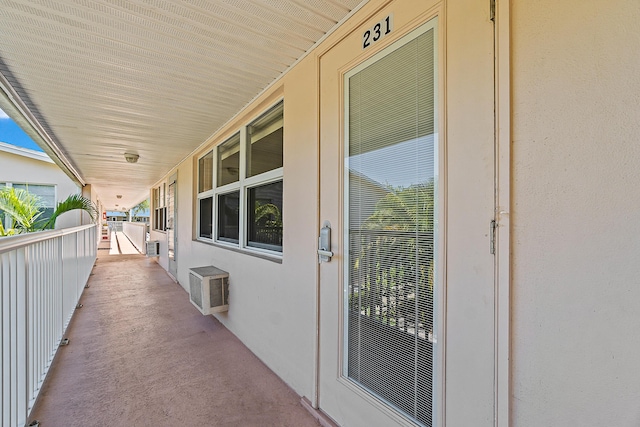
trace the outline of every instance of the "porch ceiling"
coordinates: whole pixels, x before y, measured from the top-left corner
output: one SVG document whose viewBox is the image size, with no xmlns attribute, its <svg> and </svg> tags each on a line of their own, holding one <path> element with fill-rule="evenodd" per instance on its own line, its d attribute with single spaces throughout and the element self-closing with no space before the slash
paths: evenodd
<svg viewBox="0 0 640 427">
<path fill-rule="evenodd" d="M 202 143 L 278 77 L 364 0 L 73 0 L 0 0 L 0 74 L 0 85 L 5 93 L 0 106 L 21 123 L 27 122 L 14 116 L 19 109 L 49 146 L 48 153 L 57 152 L 63 162 L 96 190 L 107 209 L 128 208 L 146 197 L 148 188 Z M 124 152 L 138 153 L 140 157 L 137 164 L 126 163 Z"/>
</svg>

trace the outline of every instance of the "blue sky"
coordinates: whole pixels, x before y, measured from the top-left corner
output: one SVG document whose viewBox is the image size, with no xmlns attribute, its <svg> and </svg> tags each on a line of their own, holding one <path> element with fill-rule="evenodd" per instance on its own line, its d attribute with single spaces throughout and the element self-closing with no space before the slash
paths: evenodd
<svg viewBox="0 0 640 427">
<path fill-rule="evenodd" d="M 20 127 L 0 109 L 0 142 L 3 142 L 14 145 L 42 152 L 43 151 Z"/>
</svg>

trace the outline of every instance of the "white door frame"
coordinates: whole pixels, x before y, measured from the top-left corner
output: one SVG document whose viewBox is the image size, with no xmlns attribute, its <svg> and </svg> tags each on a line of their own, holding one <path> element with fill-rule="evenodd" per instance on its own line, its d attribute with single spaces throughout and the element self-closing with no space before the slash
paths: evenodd
<svg viewBox="0 0 640 427">
<path fill-rule="evenodd" d="M 510 36 L 510 16 L 511 6 L 509 0 L 496 0 L 495 5 L 494 31 L 495 73 L 495 107 L 496 197 L 496 210 L 495 217 L 497 225 L 495 266 L 496 312 L 496 323 L 495 339 L 496 345 L 495 378 L 495 427 L 509 427 L 510 403 L 510 303 L 510 206 L 511 128 Z"/>
<path fill-rule="evenodd" d="M 170 175 L 167 181 L 167 194 L 171 185 L 173 185 L 173 203 L 171 215 L 173 219 L 171 226 L 171 232 L 166 232 L 167 240 L 167 247 L 168 249 L 171 242 L 173 245 L 173 259 L 167 254 L 168 271 L 177 281 L 177 221 L 178 217 L 177 200 L 177 171 Z M 173 242 L 169 241 L 170 235 L 173 236 Z M 167 206 L 167 217 L 169 214 L 169 206 Z M 172 270 L 172 265 L 175 266 L 175 271 Z"/>
<path fill-rule="evenodd" d="M 497 225 L 496 233 L 495 270 L 496 309 L 495 336 L 496 349 L 495 364 L 495 426 L 504 427 L 509 426 L 510 410 L 510 312 L 511 265 L 510 248 L 510 212 L 511 202 L 510 198 L 511 164 L 511 78 L 510 43 L 511 37 L 510 24 L 511 6 L 509 0 L 495 0 L 494 32 L 495 58 L 495 176 L 496 190 L 495 217 Z M 319 403 L 320 331 L 320 271 L 319 266 L 316 270 L 316 280 L 315 357 L 311 406 L 317 410 Z M 320 77 L 320 58 L 342 39 L 338 38 L 335 42 L 321 50 L 316 56 L 317 77 Z M 316 215 L 317 231 L 322 227 L 319 209 Z M 320 140 L 318 136 L 316 152 L 320 152 Z M 320 201 L 320 182 L 318 182 L 317 197 Z M 320 97 L 318 97 L 318 111 L 320 111 Z M 320 170 L 320 157 L 318 157 L 318 170 Z M 391 1 L 379 6 L 380 9 Z M 356 13 L 360 8 L 349 15 Z"/>
</svg>

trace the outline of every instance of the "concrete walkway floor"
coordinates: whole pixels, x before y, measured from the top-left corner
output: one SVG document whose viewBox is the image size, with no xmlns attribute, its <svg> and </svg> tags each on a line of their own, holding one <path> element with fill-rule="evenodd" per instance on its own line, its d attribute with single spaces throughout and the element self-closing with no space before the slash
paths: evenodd
<svg viewBox="0 0 640 427">
<path fill-rule="evenodd" d="M 111 231 L 111 238 L 109 242 L 109 255 L 130 254 L 140 254 L 140 253 L 126 235 L 121 231 Z"/>
<path fill-rule="evenodd" d="M 188 295 L 178 284 L 174 283 L 157 263 L 140 255 L 111 255 L 99 250 L 99 257 L 81 301 L 83 307 L 77 311 L 67 331 L 70 344 L 60 348 L 30 419 L 39 420 L 42 427 L 100 426 L 105 427 L 134 426 L 283 426 L 302 427 L 319 425 L 315 418 L 301 405 L 300 398 L 218 321 L 211 316 L 203 316 L 188 302 Z"/>
</svg>

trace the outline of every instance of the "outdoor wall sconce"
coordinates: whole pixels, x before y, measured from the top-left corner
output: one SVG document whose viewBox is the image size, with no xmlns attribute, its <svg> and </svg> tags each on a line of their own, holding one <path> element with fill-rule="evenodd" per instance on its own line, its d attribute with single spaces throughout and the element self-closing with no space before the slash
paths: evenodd
<svg viewBox="0 0 640 427">
<path fill-rule="evenodd" d="M 139 156 L 138 154 L 130 153 L 125 153 L 124 156 L 127 162 L 132 163 L 137 163 Z"/>
</svg>

